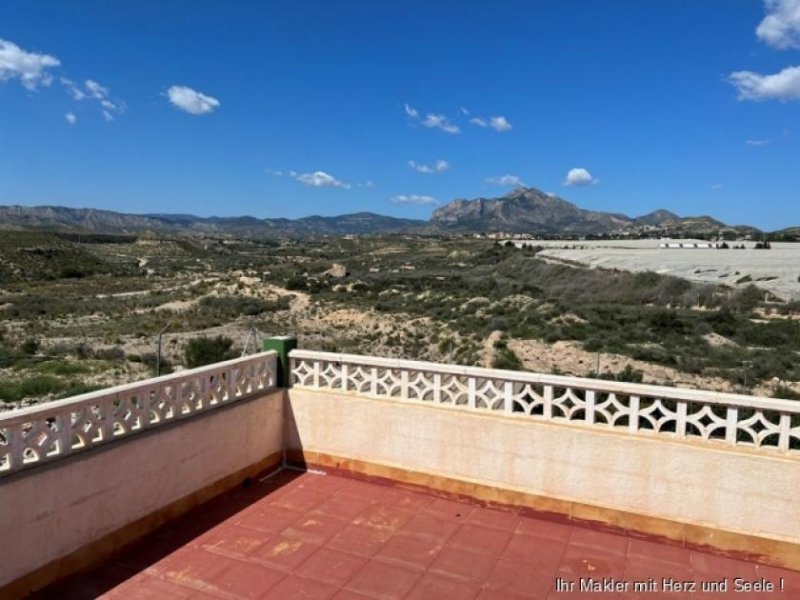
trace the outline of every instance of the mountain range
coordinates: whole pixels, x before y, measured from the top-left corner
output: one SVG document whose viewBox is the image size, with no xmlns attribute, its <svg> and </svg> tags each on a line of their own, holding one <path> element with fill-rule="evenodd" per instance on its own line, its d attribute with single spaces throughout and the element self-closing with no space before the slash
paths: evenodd
<svg viewBox="0 0 800 600">
<path fill-rule="evenodd" d="M 622 214 L 585 210 L 564 199 L 533 188 L 520 188 L 500 197 L 455 200 L 435 210 L 429 221 L 398 218 L 366 212 L 327 217 L 311 216 L 297 219 L 241 217 L 200 217 L 183 214 L 130 214 L 94 209 L 78 209 L 55 206 L 0 206 L 0 229 L 56 230 L 60 231 L 123 234 L 137 233 L 223 235 L 242 237 L 299 237 L 311 235 L 330 235 L 396 233 L 436 234 L 441 233 L 486 233 L 497 232 L 540 235 L 569 234 L 574 235 L 633 234 L 654 231 L 668 235 L 715 234 L 721 230 L 733 231 L 740 235 L 761 233 L 757 228 L 744 225 L 729 226 L 709 216 L 681 217 L 667 210 L 658 210 L 639 217 L 630 217 Z"/>
</svg>

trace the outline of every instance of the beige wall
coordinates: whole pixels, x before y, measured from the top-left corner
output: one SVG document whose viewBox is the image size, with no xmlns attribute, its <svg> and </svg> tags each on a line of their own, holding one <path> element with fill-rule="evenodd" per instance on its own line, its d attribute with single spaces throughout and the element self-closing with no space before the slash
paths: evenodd
<svg viewBox="0 0 800 600">
<path fill-rule="evenodd" d="M 11 476 L 0 482 L 0 531 L 6 544 L 0 566 L 0 587 L 165 507 L 280 452 L 283 447 L 283 389 L 263 397 L 247 400 L 108 445 Z"/>
<path fill-rule="evenodd" d="M 795 493 L 800 487 L 800 460 L 747 449 L 730 449 L 703 442 L 672 442 L 661 436 L 626 435 L 578 426 L 547 423 L 524 417 L 497 416 L 412 403 L 360 398 L 354 394 L 340 395 L 326 391 L 294 389 L 290 390 L 287 411 L 287 443 L 290 448 L 301 448 L 306 452 L 346 458 L 564 500 L 560 506 L 577 503 L 752 536 L 800 544 L 800 504 Z M 697 541 L 714 545 L 714 538 Z"/>
</svg>

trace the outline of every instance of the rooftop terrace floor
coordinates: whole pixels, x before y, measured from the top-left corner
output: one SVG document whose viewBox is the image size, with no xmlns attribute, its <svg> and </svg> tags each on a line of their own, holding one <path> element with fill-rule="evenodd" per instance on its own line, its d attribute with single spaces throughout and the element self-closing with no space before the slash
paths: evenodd
<svg viewBox="0 0 800 600">
<path fill-rule="evenodd" d="M 800 573 L 583 527 L 558 523 L 397 487 L 339 476 L 285 471 L 218 499 L 163 527 L 143 541 L 97 569 L 62 582 L 36 595 L 40 598 L 229 598 L 299 600 L 484 599 L 653 598 L 800 598 Z M 660 590 L 664 577 L 680 581 L 716 581 L 729 578 L 729 594 L 632 592 L 633 581 L 655 579 Z M 578 579 L 610 577 L 630 582 L 627 593 L 580 593 Z M 754 581 L 762 577 L 777 584 L 783 577 L 784 593 L 731 593 L 735 576 Z M 576 582 L 574 593 L 555 591 L 556 577 Z"/>
</svg>

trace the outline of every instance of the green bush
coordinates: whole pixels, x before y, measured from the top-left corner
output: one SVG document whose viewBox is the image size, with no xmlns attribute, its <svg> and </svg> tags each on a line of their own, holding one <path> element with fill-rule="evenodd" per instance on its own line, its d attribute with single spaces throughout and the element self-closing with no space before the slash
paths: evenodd
<svg viewBox="0 0 800 600">
<path fill-rule="evenodd" d="M 33 355 L 37 353 L 39 349 L 39 343 L 36 339 L 32 338 L 28 338 L 21 344 L 20 349 L 23 353 L 29 355 Z"/>
<path fill-rule="evenodd" d="M 47 361 L 37 365 L 37 370 L 43 374 L 54 375 L 62 375 L 62 376 L 78 374 L 85 374 L 90 372 L 90 369 L 86 366 L 82 364 L 74 362 L 56 361 Z"/>
<path fill-rule="evenodd" d="M 783 385 L 779 385 L 774 389 L 773 394 L 773 398 L 778 398 L 796 400 L 800 400 L 800 393 L 799 393 L 788 387 Z"/>
<path fill-rule="evenodd" d="M 188 368 L 193 368 L 227 360 L 235 356 L 231 349 L 233 342 L 230 338 L 220 335 L 212 338 L 206 337 L 201 337 L 190 340 L 187 344 L 184 353 L 185 366 Z"/>
</svg>

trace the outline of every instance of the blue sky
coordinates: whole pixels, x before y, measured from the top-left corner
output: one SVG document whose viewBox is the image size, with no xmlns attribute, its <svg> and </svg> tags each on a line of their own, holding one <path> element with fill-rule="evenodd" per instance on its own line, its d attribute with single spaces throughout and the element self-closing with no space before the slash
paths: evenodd
<svg viewBox="0 0 800 600">
<path fill-rule="evenodd" d="M 748 223 L 770 230 L 800 223 L 800 0 L 683 0 L 415 1 L 138 2 L 5 0 L 0 15 L 0 203 L 104 208 L 135 213 L 165 212 L 223 216 L 292 217 L 362 211 L 421 218 L 451 199 L 501 196 L 519 182 L 559 195 L 585 208 L 638 215 L 663 207 L 683 215 L 710 214 L 729 223 Z"/>
</svg>

